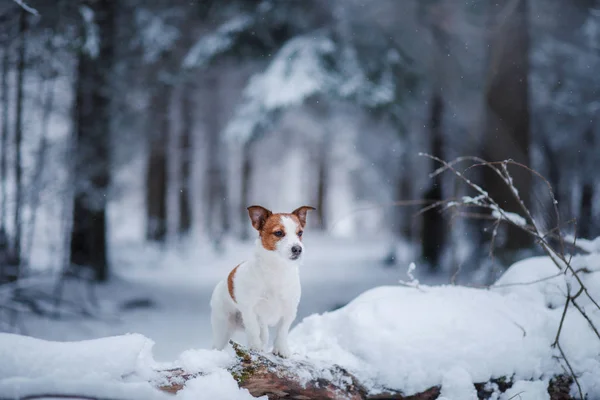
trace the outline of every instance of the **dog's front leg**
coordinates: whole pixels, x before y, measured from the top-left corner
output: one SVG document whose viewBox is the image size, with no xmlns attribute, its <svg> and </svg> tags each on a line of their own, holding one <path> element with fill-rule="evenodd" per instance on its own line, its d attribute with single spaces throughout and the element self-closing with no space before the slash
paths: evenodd
<svg viewBox="0 0 600 400">
<path fill-rule="evenodd" d="M 251 350 L 262 351 L 261 331 L 260 324 L 258 320 L 257 315 L 253 312 L 249 310 L 241 311 L 247 337 L 248 345 Z"/>
<path fill-rule="evenodd" d="M 296 313 L 294 312 L 283 316 L 280 320 L 277 326 L 276 336 L 274 344 L 273 353 L 274 353 L 284 358 L 287 358 L 291 356 L 291 352 L 288 345 L 288 333 L 292 323 L 295 318 Z"/>
</svg>

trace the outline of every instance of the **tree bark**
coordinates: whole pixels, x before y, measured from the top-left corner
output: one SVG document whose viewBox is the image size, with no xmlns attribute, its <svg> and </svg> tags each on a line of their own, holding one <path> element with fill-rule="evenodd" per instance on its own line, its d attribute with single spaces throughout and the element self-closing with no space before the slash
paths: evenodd
<svg viewBox="0 0 600 400">
<path fill-rule="evenodd" d="M 1 198 L 0 209 L 0 231 L 6 232 L 7 198 L 7 146 L 9 131 L 9 123 L 8 119 L 9 113 L 9 99 L 8 76 L 10 69 L 10 44 L 6 42 L 2 54 L 2 76 L 0 86 L 0 90 L 2 101 L 2 124 L 0 136 L 0 175 L 0 193 Z"/>
<path fill-rule="evenodd" d="M 486 109 L 484 134 L 481 151 L 483 158 L 489 161 L 498 161 L 510 159 L 530 166 L 529 148 L 530 140 L 530 118 L 528 85 L 529 63 L 528 4 L 527 0 L 502 0 L 489 5 L 492 29 L 490 39 L 490 50 L 487 77 L 488 82 L 485 97 Z M 511 192 L 491 169 L 483 167 L 482 174 L 483 186 L 502 208 L 510 212 L 517 212 L 521 211 Z M 506 225 L 506 233 L 502 243 L 497 243 L 497 249 L 505 253 L 512 252 L 529 247 L 533 241 L 526 232 L 512 226 Z M 515 186 L 527 207 L 530 203 L 531 174 L 524 170 L 511 169 Z"/>
<path fill-rule="evenodd" d="M 395 230 L 397 235 L 408 242 L 412 241 L 415 229 L 412 216 L 415 207 L 409 206 L 397 205 L 395 208 Z M 407 159 L 408 152 L 404 150 L 401 163 L 401 170 L 396 185 L 395 201 L 401 201 L 406 200 L 411 193 L 411 178 L 409 174 L 409 163 Z"/>
<path fill-rule="evenodd" d="M 439 210 L 436 209 L 423 213 L 421 237 L 421 248 L 422 256 L 432 272 L 438 271 L 440 267 L 439 263 L 444 249 L 446 238 L 443 214 Z M 430 128 L 431 150 L 433 155 L 443 159 L 442 149 L 443 143 L 441 126 L 442 122 L 444 106 L 442 96 L 436 90 L 432 96 L 430 115 Z M 441 174 L 438 174 L 432 179 L 429 187 L 424 194 L 424 200 L 434 202 L 441 201 L 443 197 L 442 190 L 442 183 Z M 436 170 L 436 165 L 432 162 L 432 172 Z"/>
<path fill-rule="evenodd" d="M 327 231 L 327 226 L 326 212 L 327 210 L 327 189 L 329 185 L 329 165 L 328 154 L 330 153 L 331 145 L 331 132 L 327 129 L 323 136 L 323 143 L 319 146 L 318 173 L 317 198 L 316 210 L 318 219 L 319 227 L 322 231 Z"/>
<path fill-rule="evenodd" d="M 116 2 L 111 0 L 88 0 L 82 3 L 92 10 L 97 28 L 98 49 L 96 54 L 90 49 L 82 48 L 79 53 L 77 72 L 75 115 L 76 149 L 75 154 L 76 160 L 75 169 L 76 187 L 74 195 L 73 216 L 70 251 L 70 263 L 75 266 L 92 268 L 96 281 L 106 281 L 109 277 L 109 268 L 107 256 L 106 219 L 107 194 L 110 182 L 110 95 L 110 80 L 114 59 L 114 41 Z"/>
<path fill-rule="evenodd" d="M 206 228 L 211 237 L 215 238 L 217 246 L 221 238 L 229 229 L 229 222 L 226 198 L 226 183 L 223 169 L 222 150 L 222 144 L 220 134 L 221 125 L 219 120 L 220 104 L 218 97 L 219 82 L 217 76 L 213 76 L 208 79 L 207 90 L 212 94 L 211 105 L 206 116 L 206 127 L 207 161 L 206 174 L 207 172 L 205 191 L 207 197 L 206 220 L 207 223 Z"/>
<path fill-rule="evenodd" d="M 580 204 L 579 217 L 577 224 L 577 236 L 585 238 L 592 239 L 594 231 L 594 215 L 593 211 L 594 199 L 594 181 L 596 177 L 594 173 L 594 169 L 595 159 L 599 156 L 594 152 L 595 147 L 593 127 L 591 125 L 585 133 L 584 143 L 585 147 L 582 169 L 582 179 L 583 181 Z"/>
<path fill-rule="evenodd" d="M 194 108 L 192 91 L 188 83 L 182 90 L 182 101 L 181 105 L 182 119 L 182 128 L 180 138 L 180 172 L 179 176 L 180 180 L 179 205 L 179 223 L 178 230 L 180 235 L 184 235 L 188 234 L 191 228 L 192 215 L 191 214 L 190 194 L 191 178 L 191 141 L 193 126 L 193 112 Z"/>
<path fill-rule="evenodd" d="M 150 109 L 151 114 L 149 130 L 150 134 L 149 143 L 150 148 L 146 172 L 146 217 L 147 221 L 146 238 L 151 241 L 162 242 L 166 239 L 167 227 L 167 150 L 168 136 L 170 129 L 169 113 L 172 88 L 168 83 L 160 83 L 152 95 Z"/>
<path fill-rule="evenodd" d="M 244 143 L 242 150 L 242 160 L 241 183 L 240 206 L 240 220 L 241 224 L 240 227 L 241 239 L 246 241 L 249 237 L 249 229 L 248 225 L 249 223 L 247 207 L 250 207 L 249 199 L 252 175 L 252 169 L 251 148 L 252 144 L 250 140 L 246 143 Z"/>
<path fill-rule="evenodd" d="M 15 137 L 15 202 L 14 225 L 14 234 L 12 252 L 16 264 L 20 264 L 21 246 L 21 232 L 22 192 L 22 150 L 21 150 L 23 135 L 24 78 L 26 66 L 26 59 L 25 61 L 26 48 L 27 12 L 22 8 L 19 17 L 19 39 L 17 69 L 16 87 L 17 89 L 15 102 L 16 108 L 14 133 Z"/>
</svg>

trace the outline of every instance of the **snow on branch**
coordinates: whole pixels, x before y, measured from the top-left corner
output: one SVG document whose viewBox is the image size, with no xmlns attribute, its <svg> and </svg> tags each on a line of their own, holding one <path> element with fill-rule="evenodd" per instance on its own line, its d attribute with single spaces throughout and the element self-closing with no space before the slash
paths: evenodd
<svg viewBox="0 0 600 400">
<path fill-rule="evenodd" d="M 401 98 L 405 94 L 404 61 L 398 52 L 393 49 L 387 49 L 383 60 L 374 69 L 371 61 L 361 58 L 358 49 L 351 43 L 336 41 L 333 34 L 319 30 L 289 40 L 278 52 L 264 71 L 252 77 L 244 92 L 243 99 L 234 116 L 224 130 L 227 138 L 244 142 L 249 141 L 257 131 L 266 127 L 282 109 L 300 105 L 313 96 L 320 95 L 348 101 L 368 109 L 385 109 L 397 118 L 401 109 Z"/>
<path fill-rule="evenodd" d="M 79 11 L 83 19 L 84 23 L 85 35 L 85 39 L 82 48 L 84 52 L 88 54 L 91 58 L 95 58 L 98 56 L 100 47 L 99 43 L 100 41 L 98 27 L 94 21 L 95 17 L 93 10 L 87 6 L 83 5 L 79 7 Z"/>
<path fill-rule="evenodd" d="M 28 5 L 22 0 L 13 0 L 13 1 L 25 10 L 33 15 L 39 15 L 39 12 L 34 8 Z"/>
<path fill-rule="evenodd" d="M 255 22 L 255 18 L 249 15 L 242 14 L 234 17 L 220 26 L 215 32 L 204 36 L 189 50 L 183 61 L 183 67 L 188 68 L 205 66 L 207 63 L 218 55 L 230 49 L 236 42 L 238 36 L 246 30 Z"/>
<path fill-rule="evenodd" d="M 138 44 L 142 47 L 144 54 L 144 60 L 151 63 L 157 61 L 160 55 L 171 47 L 181 35 L 180 29 L 176 26 L 176 21 L 169 23 L 169 19 L 179 17 L 179 13 L 177 9 L 171 10 L 160 15 L 157 15 L 146 9 L 139 9 L 135 15 L 135 20 L 140 33 L 136 39 Z"/>
</svg>

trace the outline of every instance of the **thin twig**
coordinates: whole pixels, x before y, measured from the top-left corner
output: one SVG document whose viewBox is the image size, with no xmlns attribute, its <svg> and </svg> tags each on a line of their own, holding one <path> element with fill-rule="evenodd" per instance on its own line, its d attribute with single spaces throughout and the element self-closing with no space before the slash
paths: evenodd
<svg viewBox="0 0 600 400">
<path fill-rule="evenodd" d="M 558 342 L 557 341 L 556 346 L 559 350 L 563 359 L 567 365 L 568 368 L 573 379 L 577 386 L 581 400 L 585 400 L 585 398 L 578 379 L 562 348 Z"/>
</svg>

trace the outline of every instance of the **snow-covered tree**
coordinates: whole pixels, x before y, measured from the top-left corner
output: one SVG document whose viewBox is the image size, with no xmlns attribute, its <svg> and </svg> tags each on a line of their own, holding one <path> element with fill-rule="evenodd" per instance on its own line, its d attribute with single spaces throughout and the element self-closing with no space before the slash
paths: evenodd
<svg viewBox="0 0 600 400">
<path fill-rule="evenodd" d="M 251 174 L 250 147 L 274 123 L 284 110 L 305 104 L 311 100 L 324 101 L 332 100 L 349 102 L 376 115 L 385 116 L 401 131 L 406 128 L 406 99 L 411 97 L 417 78 L 409 59 L 388 33 L 363 23 L 351 14 L 348 3 L 338 2 L 327 4 L 309 1 L 286 3 L 274 1 L 262 1 L 254 8 L 228 18 L 211 33 L 202 37 L 192 48 L 184 60 L 184 67 L 191 68 L 202 67 L 219 58 L 231 56 L 257 60 L 265 67 L 250 79 L 235 113 L 224 129 L 225 139 L 241 145 L 244 158 L 242 176 L 246 180 Z M 242 218 L 246 218 L 245 208 L 247 192 L 242 190 Z"/>
</svg>

